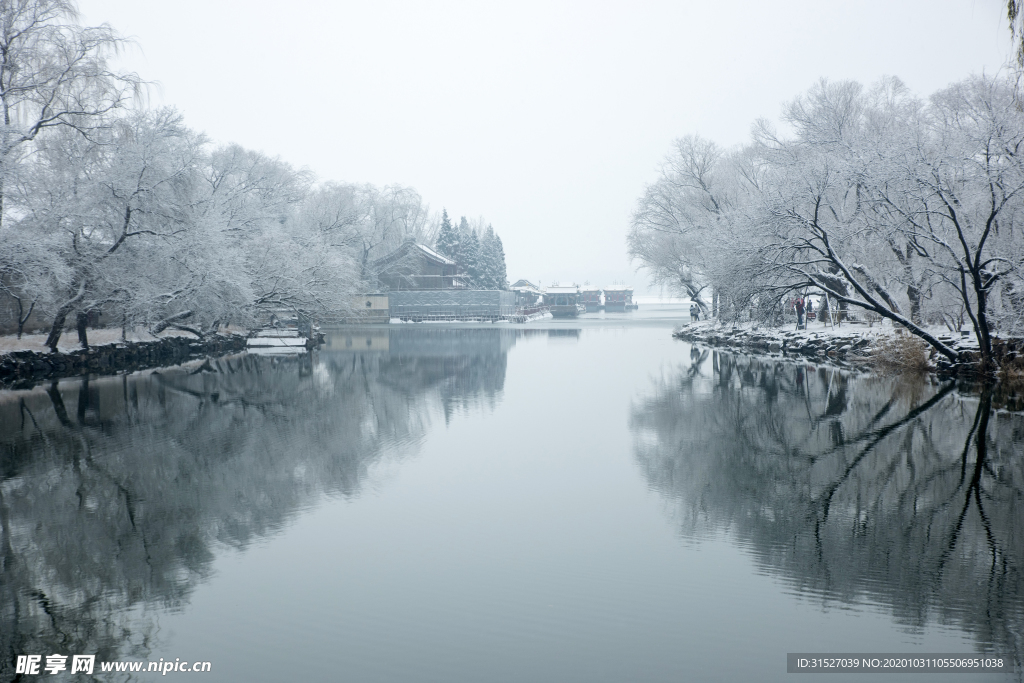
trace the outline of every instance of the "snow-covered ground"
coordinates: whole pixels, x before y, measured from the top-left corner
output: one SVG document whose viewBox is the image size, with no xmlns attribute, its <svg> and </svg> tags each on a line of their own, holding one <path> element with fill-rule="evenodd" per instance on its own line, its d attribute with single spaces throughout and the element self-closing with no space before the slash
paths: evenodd
<svg viewBox="0 0 1024 683">
<path fill-rule="evenodd" d="M 847 322 L 834 326 L 814 321 L 805 329 L 797 331 L 795 323 L 777 327 L 756 326 L 750 323 L 721 324 L 716 321 L 700 321 L 681 325 L 675 329 L 673 336 L 700 344 L 730 347 L 762 353 L 795 353 L 803 356 L 836 362 L 848 361 L 858 363 L 864 360 L 876 344 L 892 339 L 897 333 L 888 321 L 871 326 Z M 973 336 L 954 335 L 940 326 L 927 329 L 931 334 L 956 351 L 977 350 L 977 343 Z"/>
<path fill-rule="evenodd" d="M 25 350 L 44 352 L 50 350 L 45 346 L 46 334 L 24 334 L 20 340 L 14 335 L 0 335 L 0 354 Z M 88 331 L 88 339 L 90 346 L 121 342 L 121 328 L 90 329 Z M 154 336 L 143 330 L 130 331 L 127 336 L 127 341 L 153 341 L 161 338 L 183 336 L 194 337 L 190 333 L 178 330 L 169 329 L 158 336 Z M 81 348 L 76 331 L 72 330 L 64 332 L 58 344 L 58 350 L 63 353 L 77 350 Z M 245 330 L 232 328 L 231 330 L 220 330 L 224 332 L 230 331 L 244 334 Z"/>
<path fill-rule="evenodd" d="M 734 324 L 728 323 L 720 324 L 717 320 L 683 323 L 677 330 L 686 330 L 706 332 L 714 331 L 720 334 L 748 334 L 755 333 L 761 337 L 788 338 L 804 337 L 809 339 L 844 338 L 872 338 L 893 336 L 895 331 L 890 321 L 884 320 L 870 325 L 857 322 L 845 322 L 835 326 L 815 320 L 810 322 L 805 329 L 797 330 L 794 322 L 777 327 L 758 325 L 747 322 Z M 940 326 L 925 327 L 927 332 L 938 338 L 958 343 L 961 348 L 966 344 L 976 344 L 973 334 L 965 338 L 959 337 L 954 338 L 947 328 Z"/>
</svg>

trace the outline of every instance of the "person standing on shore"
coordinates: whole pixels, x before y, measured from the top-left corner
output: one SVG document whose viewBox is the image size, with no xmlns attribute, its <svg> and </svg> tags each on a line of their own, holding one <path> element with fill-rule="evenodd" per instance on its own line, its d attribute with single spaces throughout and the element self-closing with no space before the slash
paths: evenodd
<svg viewBox="0 0 1024 683">
<path fill-rule="evenodd" d="M 805 310 L 804 305 L 803 299 L 797 296 L 795 304 L 797 316 L 797 329 L 800 329 L 804 327 L 803 321 L 804 311 Z"/>
</svg>

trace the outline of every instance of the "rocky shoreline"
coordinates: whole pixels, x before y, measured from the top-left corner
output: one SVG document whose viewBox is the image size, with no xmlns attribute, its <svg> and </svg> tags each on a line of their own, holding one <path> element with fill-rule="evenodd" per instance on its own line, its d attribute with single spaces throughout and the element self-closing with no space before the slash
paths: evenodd
<svg viewBox="0 0 1024 683">
<path fill-rule="evenodd" d="M 860 330 L 844 334 L 818 334 L 813 331 L 784 331 L 777 329 L 758 329 L 747 327 L 729 327 L 698 323 L 680 326 L 672 333 L 675 338 L 717 347 L 726 347 L 766 354 L 799 355 L 840 365 L 856 365 L 854 358 L 868 354 L 873 340 Z"/>
<path fill-rule="evenodd" d="M 891 328 L 855 326 L 851 325 L 841 328 L 814 327 L 803 330 L 788 330 L 781 328 L 759 328 L 737 325 L 733 326 L 719 325 L 712 322 L 700 322 L 681 325 L 672 332 L 675 338 L 714 347 L 723 347 L 769 355 L 798 356 L 851 369 L 872 369 L 869 357 L 877 344 L 891 340 L 894 334 Z M 972 338 L 953 339 L 948 333 L 938 337 L 957 351 L 970 353 L 978 347 Z M 944 357 L 933 355 L 932 360 L 935 370 L 941 373 L 948 370 Z"/>
<path fill-rule="evenodd" d="M 65 352 L 52 353 L 27 350 L 10 352 L 0 355 L 0 388 L 16 388 L 47 380 L 91 374 L 104 375 L 116 374 L 156 367 L 176 365 L 197 357 L 222 355 L 245 350 L 247 337 L 239 334 L 215 335 L 202 340 L 188 337 L 168 337 L 152 341 L 124 342 L 93 346 L 88 349 Z"/>
</svg>

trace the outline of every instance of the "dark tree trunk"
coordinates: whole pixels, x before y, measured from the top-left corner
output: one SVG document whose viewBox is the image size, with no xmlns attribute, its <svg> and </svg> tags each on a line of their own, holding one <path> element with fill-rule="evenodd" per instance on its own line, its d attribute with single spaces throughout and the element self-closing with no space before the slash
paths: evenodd
<svg viewBox="0 0 1024 683">
<path fill-rule="evenodd" d="M 169 316 L 155 325 L 150 331 L 154 336 L 175 325 L 179 321 L 185 320 L 194 315 L 194 311 L 188 310 Z"/>
<path fill-rule="evenodd" d="M 79 312 L 76 317 L 76 328 L 79 342 L 81 343 L 83 349 L 88 350 L 87 326 L 88 320 L 88 313 L 84 312 Z"/>
<path fill-rule="evenodd" d="M 969 268 L 965 269 L 961 268 L 961 274 L 960 292 L 967 314 L 971 320 L 979 346 L 979 350 L 981 357 L 981 368 L 983 372 L 991 372 L 994 368 L 989 322 L 987 317 L 988 295 L 988 288 L 992 283 L 990 276 L 976 264 L 968 262 Z M 968 294 L 969 288 L 974 290 L 976 305 L 976 312 L 971 309 L 970 298 Z"/>
<path fill-rule="evenodd" d="M 84 281 L 79 285 L 78 292 L 73 297 L 62 305 L 58 310 L 55 316 L 48 336 L 45 345 L 54 353 L 58 352 L 57 346 L 65 324 L 67 316 L 84 296 L 86 287 Z"/>
<path fill-rule="evenodd" d="M 921 317 L 921 293 L 919 288 L 914 285 L 908 285 L 907 290 L 907 294 L 910 306 L 910 315 L 911 321 L 918 325 L 922 324 Z"/>
<path fill-rule="evenodd" d="M 88 375 L 82 378 L 78 394 L 77 409 L 77 420 L 80 425 L 85 425 L 87 412 L 90 406 L 89 395 L 89 382 Z"/>
<path fill-rule="evenodd" d="M 18 326 L 17 337 L 20 341 L 22 337 L 25 324 L 32 313 L 34 308 L 35 302 L 32 302 L 27 313 L 24 313 L 23 308 L 23 302 L 21 298 L 17 298 L 18 310 Z"/>
<path fill-rule="evenodd" d="M 54 380 L 46 391 L 49 396 L 54 407 L 55 414 L 62 425 L 69 427 L 73 426 L 70 420 L 63 400 L 58 388 L 58 382 Z"/>
<path fill-rule="evenodd" d="M 45 344 L 53 354 L 58 352 L 57 346 L 63 330 L 67 315 L 69 311 L 62 307 L 55 316 L 48 336 Z M 70 309 L 70 306 L 66 308 Z"/>
<path fill-rule="evenodd" d="M 205 339 L 205 334 L 200 330 L 194 327 L 187 326 L 178 324 L 170 324 L 169 327 L 180 330 L 188 332 L 194 334 L 197 338 L 201 340 Z"/>
<path fill-rule="evenodd" d="M 976 330 L 981 358 L 982 366 L 984 370 L 989 370 L 993 369 L 992 345 L 989 324 L 987 318 L 987 293 L 984 291 L 977 291 L 978 303 L 978 313 L 976 317 Z"/>
</svg>

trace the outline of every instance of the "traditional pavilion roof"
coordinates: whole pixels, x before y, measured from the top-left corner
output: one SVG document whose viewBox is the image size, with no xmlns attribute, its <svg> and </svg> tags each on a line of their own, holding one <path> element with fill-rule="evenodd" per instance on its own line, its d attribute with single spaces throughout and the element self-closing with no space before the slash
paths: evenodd
<svg viewBox="0 0 1024 683">
<path fill-rule="evenodd" d="M 425 245 L 417 243 L 416 246 L 430 258 L 435 260 L 444 265 L 455 265 L 454 261 L 438 253 Z"/>
<path fill-rule="evenodd" d="M 514 290 L 524 289 L 539 292 L 540 288 L 536 285 L 529 281 L 524 279 L 521 279 L 510 285 L 509 289 Z"/>
<path fill-rule="evenodd" d="M 410 238 L 392 252 L 372 262 L 371 266 L 376 267 L 399 260 L 407 256 L 411 252 L 419 252 L 429 260 L 441 265 L 448 266 L 455 266 L 455 262 L 440 254 L 425 245 L 421 244 Z"/>
</svg>

